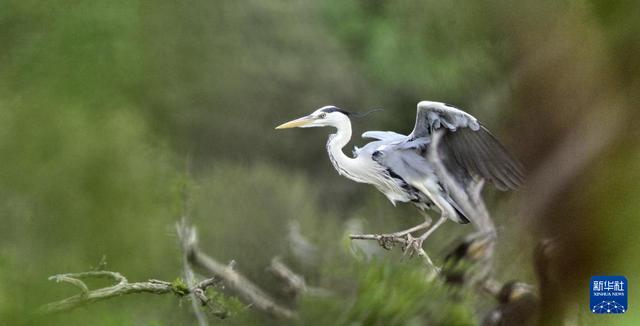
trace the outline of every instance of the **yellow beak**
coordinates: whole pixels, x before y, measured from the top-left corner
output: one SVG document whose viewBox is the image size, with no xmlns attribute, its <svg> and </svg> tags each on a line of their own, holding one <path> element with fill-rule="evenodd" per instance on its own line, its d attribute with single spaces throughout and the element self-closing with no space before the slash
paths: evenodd
<svg viewBox="0 0 640 326">
<path fill-rule="evenodd" d="M 306 116 L 304 117 L 287 122 L 276 127 L 275 129 L 285 129 L 289 128 L 300 127 L 312 122 L 315 119 L 309 116 Z"/>
</svg>

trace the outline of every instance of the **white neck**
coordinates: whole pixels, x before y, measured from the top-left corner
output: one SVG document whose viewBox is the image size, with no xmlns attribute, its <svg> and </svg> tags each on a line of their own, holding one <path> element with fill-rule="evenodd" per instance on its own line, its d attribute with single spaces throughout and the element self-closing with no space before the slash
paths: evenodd
<svg viewBox="0 0 640 326">
<path fill-rule="evenodd" d="M 357 182 L 365 182 L 358 177 L 358 170 L 355 168 L 356 160 L 345 155 L 342 149 L 343 149 L 350 140 L 352 133 L 351 124 L 349 119 L 345 117 L 345 118 L 338 121 L 335 126 L 337 130 L 336 134 L 331 134 L 327 143 L 327 149 L 331 162 L 340 175 L 343 175 Z"/>
</svg>

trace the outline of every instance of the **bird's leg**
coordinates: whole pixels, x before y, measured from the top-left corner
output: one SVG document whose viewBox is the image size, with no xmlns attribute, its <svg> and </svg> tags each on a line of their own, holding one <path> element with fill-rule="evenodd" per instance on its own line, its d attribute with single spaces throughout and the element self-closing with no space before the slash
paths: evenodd
<svg viewBox="0 0 640 326">
<path fill-rule="evenodd" d="M 385 235 L 385 236 L 392 237 L 403 237 L 413 232 L 425 229 L 431 225 L 432 221 L 431 217 L 425 212 L 421 210 L 419 210 L 420 214 L 424 217 L 425 221 L 422 223 L 408 229 L 400 231 Z"/>
<path fill-rule="evenodd" d="M 389 234 L 389 236 L 396 237 L 401 237 L 409 234 L 416 231 L 422 230 L 430 226 L 432 222 L 430 218 L 429 218 L 424 221 L 424 222 L 420 224 L 405 230 L 400 231 Z"/>
<path fill-rule="evenodd" d="M 432 226 L 423 234 L 419 238 L 408 237 L 407 247 L 406 245 L 407 250 L 417 251 L 417 250 L 422 248 L 423 243 L 437 228 L 447 221 L 447 216 L 443 214 L 437 222 Z"/>
</svg>

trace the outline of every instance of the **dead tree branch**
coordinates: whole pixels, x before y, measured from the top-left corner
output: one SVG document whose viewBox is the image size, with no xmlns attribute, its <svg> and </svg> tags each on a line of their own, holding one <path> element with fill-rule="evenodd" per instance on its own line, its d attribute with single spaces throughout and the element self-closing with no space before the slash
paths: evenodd
<svg viewBox="0 0 640 326">
<path fill-rule="evenodd" d="M 268 271 L 272 273 L 277 279 L 284 283 L 284 291 L 293 298 L 295 298 L 302 293 L 307 292 L 307 286 L 305 281 L 303 277 L 293 272 L 289 267 L 285 265 L 279 257 L 272 258 L 270 266 L 268 267 Z"/>
<path fill-rule="evenodd" d="M 401 236 L 397 236 L 386 234 L 352 234 L 348 237 L 353 240 L 375 240 L 379 243 L 381 247 L 388 250 L 397 245 L 402 245 L 403 251 L 410 250 L 414 250 L 425 262 L 428 268 L 432 269 L 436 276 L 441 270 L 437 267 L 426 253 L 423 248 L 413 248 L 411 249 L 407 248 L 409 241 L 405 235 Z"/>
<path fill-rule="evenodd" d="M 185 235 L 185 232 L 189 230 L 186 226 L 183 227 L 186 219 L 183 217 L 176 225 L 176 230 L 180 242 L 182 253 L 183 276 L 185 281 L 188 286 L 192 286 L 196 283 L 195 279 L 195 275 L 192 269 L 188 258 L 189 250 L 188 244 L 192 241 L 189 237 L 191 236 L 196 237 L 195 229 Z M 204 326 L 208 325 L 208 321 L 201 308 L 198 302 L 202 303 L 204 305 L 208 304 L 208 300 L 203 290 L 197 290 L 192 292 L 188 295 L 191 297 L 191 303 L 193 311 L 196 316 L 199 325 Z"/>
<path fill-rule="evenodd" d="M 244 276 L 229 266 L 220 263 L 210 256 L 201 251 L 199 247 L 195 228 L 188 226 L 184 221 L 177 224 L 178 233 L 184 245 L 184 249 L 189 263 L 205 270 L 209 273 L 216 275 L 230 287 L 236 291 L 240 297 L 257 309 L 274 317 L 282 319 L 288 319 L 295 318 L 296 314 L 291 310 L 278 304 L 265 292 Z"/>
<path fill-rule="evenodd" d="M 223 265 L 201 251 L 197 245 L 197 235 L 195 227 L 189 226 L 184 219 L 175 225 L 183 253 L 183 271 L 185 282 L 169 282 L 151 279 L 146 282 L 140 282 L 130 283 L 121 273 L 110 271 L 93 271 L 78 273 L 68 273 L 51 276 L 50 280 L 68 283 L 80 289 L 80 293 L 65 299 L 43 305 L 38 310 L 42 313 L 52 313 L 66 311 L 91 303 L 124 295 L 138 293 L 164 294 L 172 293 L 180 297 L 189 296 L 192 300 L 193 309 L 198 321 L 199 325 L 207 325 L 208 321 L 201 307 L 205 306 L 209 307 L 214 315 L 221 317 L 227 316 L 226 312 L 213 309 L 206 295 L 207 288 L 212 287 L 223 281 L 238 293 L 241 298 L 257 309 L 273 317 L 284 319 L 296 318 L 296 314 L 291 310 L 278 304 L 265 292 L 241 274 L 234 270 L 233 264 Z M 82 279 L 108 278 L 116 284 L 91 291 Z M 197 282 L 191 265 L 197 266 L 217 276 Z M 306 288 L 301 278 L 296 281 L 297 287 Z M 279 271 L 284 272 L 281 265 Z"/>
<path fill-rule="evenodd" d="M 296 273 L 292 270 L 278 257 L 274 257 L 271 262 L 271 265 L 266 269 L 285 285 L 284 290 L 286 293 L 295 298 L 302 294 L 313 297 L 329 297 L 334 294 L 329 290 L 324 288 L 314 287 L 307 285 L 304 277 Z"/>
<path fill-rule="evenodd" d="M 138 293 L 164 294 L 171 293 L 181 297 L 199 291 L 205 292 L 206 289 L 214 284 L 210 279 L 206 282 L 202 282 L 191 288 L 184 288 L 170 282 L 155 280 L 149 280 L 146 282 L 139 282 L 131 283 L 120 273 L 109 271 L 92 271 L 88 272 L 59 274 L 52 276 L 48 279 L 58 282 L 64 282 L 69 283 L 81 289 L 81 293 L 65 299 L 43 305 L 39 308 L 39 312 L 44 313 L 53 313 L 67 311 L 88 304 L 124 295 Z M 116 284 L 106 287 L 94 290 L 90 290 L 82 280 L 91 278 L 105 278 L 113 280 Z"/>
</svg>

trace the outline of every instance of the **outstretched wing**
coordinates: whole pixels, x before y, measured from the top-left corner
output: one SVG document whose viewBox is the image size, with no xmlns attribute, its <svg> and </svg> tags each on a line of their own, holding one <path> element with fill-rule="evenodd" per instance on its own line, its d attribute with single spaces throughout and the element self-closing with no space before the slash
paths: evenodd
<svg viewBox="0 0 640 326">
<path fill-rule="evenodd" d="M 523 183 L 523 174 L 521 166 L 486 128 L 479 123 L 476 118 L 463 111 L 443 103 L 423 101 L 418 103 L 416 122 L 414 129 L 408 138 L 409 142 L 418 140 L 420 138 L 430 138 L 431 134 L 437 130 L 444 130 L 445 134 L 443 136 L 439 151 L 447 168 L 457 175 L 464 172 L 482 177 L 490 181 L 500 190 L 515 189 Z"/>
</svg>

